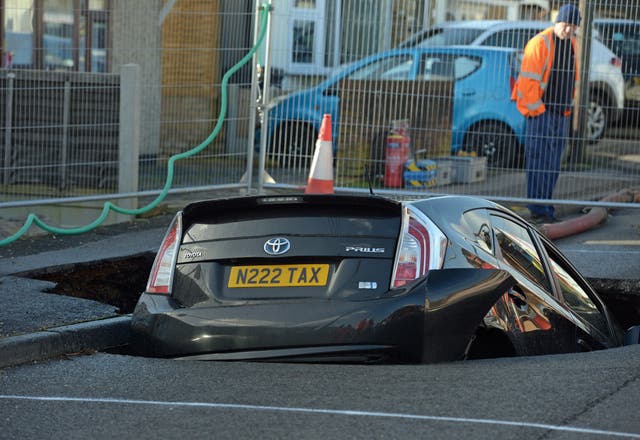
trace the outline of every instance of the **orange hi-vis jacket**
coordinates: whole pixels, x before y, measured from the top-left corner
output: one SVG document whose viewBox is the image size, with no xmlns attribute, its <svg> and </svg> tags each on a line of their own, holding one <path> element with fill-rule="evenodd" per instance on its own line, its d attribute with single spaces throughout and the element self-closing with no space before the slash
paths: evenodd
<svg viewBox="0 0 640 440">
<path fill-rule="evenodd" d="M 511 99 L 515 100 L 519 111 L 526 117 L 535 117 L 545 112 L 545 106 L 542 99 L 547 86 L 553 63 L 555 46 L 553 36 L 554 28 L 550 27 L 539 33 L 528 42 L 525 48 L 519 77 L 513 89 Z M 574 95 L 579 76 L 576 40 L 572 36 L 571 43 L 574 53 L 575 67 L 574 65 L 575 74 Z M 571 114 L 571 110 L 567 110 L 563 115 L 567 116 Z"/>
</svg>

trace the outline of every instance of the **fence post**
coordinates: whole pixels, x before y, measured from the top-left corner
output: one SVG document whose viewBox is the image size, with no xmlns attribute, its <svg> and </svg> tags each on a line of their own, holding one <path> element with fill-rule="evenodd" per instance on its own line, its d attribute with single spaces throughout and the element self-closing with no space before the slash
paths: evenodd
<svg viewBox="0 0 640 440">
<path fill-rule="evenodd" d="M 226 153 L 229 154 L 234 154 L 239 150 L 238 145 L 241 144 L 237 134 L 238 130 L 238 123 L 240 111 L 239 110 L 239 101 L 240 103 L 239 94 L 240 90 L 238 84 L 229 84 L 227 87 L 228 103 L 227 124 L 227 128 L 225 131 Z"/>
<path fill-rule="evenodd" d="M 3 181 L 4 185 L 9 185 L 11 182 L 11 165 L 12 147 L 11 143 L 12 137 L 12 117 L 14 84 L 15 74 L 10 72 L 7 76 L 8 81 L 7 88 L 7 95 L 5 117 L 4 155 L 4 172 Z"/>
<path fill-rule="evenodd" d="M 62 143 L 60 153 L 60 187 L 62 190 L 66 189 L 67 183 L 68 150 L 69 144 L 70 114 L 71 88 L 70 81 L 66 80 L 64 85 L 63 114 Z"/>
<path fill-rule="evenodd" d="M 140 133 L 141 96 L 140 83 L 140 66 L 136 64 L 121 65 L 120 75 L 119 135 L 119 160 L 118 193 L 130 193 L 138 191 L 139 171 Z M 121 201 L 120 206 L 129 209 L 137 209 L 137 198 L 128 198 Z"/>
</svg>

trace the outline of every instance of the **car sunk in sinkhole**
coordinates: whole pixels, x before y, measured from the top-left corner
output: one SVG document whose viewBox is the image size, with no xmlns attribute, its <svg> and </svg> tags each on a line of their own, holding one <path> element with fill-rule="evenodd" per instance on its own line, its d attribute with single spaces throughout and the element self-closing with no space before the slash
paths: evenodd
<svg viewBox="0 0 640 440">
<path fill-rule="evenodd" d="M 195 202 L 176 214 L 156 256 L 145 292 L 140 297 L 132 317 L 132 348 L 142 355 L 199 360 L 246 360 L 312 362 L 437 362 L 503 356 L 533 355 L 597 350 L 622 345 L 625 333 L 594 290 L 553 244 L 519 216 L 499 205 L 477 197 L 447 196 L 400 202 L 377 196 L 296 194 L 284 196 L 252 196 Z"/>
</svg>

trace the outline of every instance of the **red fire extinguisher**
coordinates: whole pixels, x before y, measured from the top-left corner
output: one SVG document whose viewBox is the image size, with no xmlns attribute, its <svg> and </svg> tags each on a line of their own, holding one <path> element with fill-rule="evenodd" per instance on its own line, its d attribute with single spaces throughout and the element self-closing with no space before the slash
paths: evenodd
<svg viewBox="0 0 640 440">
<path fill-rule="evenodd" d="M 410 156 L 410 138 L 408 134 L 408 121 L 394 121 L 392 129 L 387 137 L 386 144 L 385 164 L 384 185 L 387 187 L 402 187 L 404 166 Z"/>
</svg>

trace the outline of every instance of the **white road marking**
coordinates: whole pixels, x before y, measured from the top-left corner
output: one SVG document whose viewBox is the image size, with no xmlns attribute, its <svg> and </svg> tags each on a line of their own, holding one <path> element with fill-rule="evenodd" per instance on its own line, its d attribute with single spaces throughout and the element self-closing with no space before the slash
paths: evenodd
<svg viewBox="0 0 640 440">
<path fill-rule="evenodd" d="M 583 243 L 586 245 L 612 245 L 633 246 L 640 246 L 640 240 L 588 240 Z"/>
<path fill-rule="evenodd" d="M 579 253 L 590 254 L 596 252 L 599 254 L 625 254 L 636 255 L 640 254 L 640 252 L 633 250 L 598 250 L 596 251 L 592 249 L 566 249 L 560 249 L 565 255 L 569 253 L 573 253 L 577 254 Z"/>
<path fill-rule="evenodd" d="M 632 433 L 566 426 L 552 425 L 548 424 L 486 419 L 452 417 L 366 411 L 350 410 L 320 409 L 296 407 L 288 407 L 218 403 L 196 402 L 162 401 L 121 399 L 111 398 L 97 398 L 45 396 L 0 395 L 0 399 L 7 400 L 19 400 L 57 402 L 75 402 L 134 405 L 174 406 L 222 409 L 234 409 L 258 411 L 265 411 L 352 416 L 391 418 L 411 420 L 421 420 L 473 424 L 495 425 L 521 427 L 586 434 L 622 437 L 640 439 L 640 433 Z"/>
</svg>

